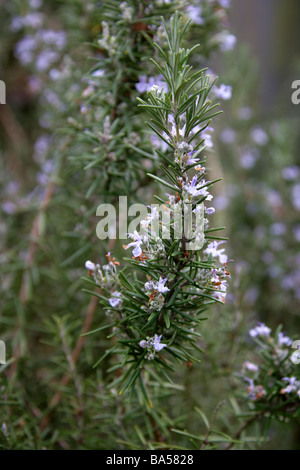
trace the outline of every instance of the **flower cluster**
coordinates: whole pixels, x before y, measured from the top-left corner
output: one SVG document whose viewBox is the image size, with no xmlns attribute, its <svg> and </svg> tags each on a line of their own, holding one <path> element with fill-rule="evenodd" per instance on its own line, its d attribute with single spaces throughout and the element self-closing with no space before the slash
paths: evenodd
<svg viewBox="0 0 300 470">
<path fill-rule="evenodd" d="M 248 382 L 247 390 L 248 394 L 248 399 L 252 402 L 259 401 L 260 405 L 269 410 L 278 407 L 278 410 L 282 410 L 287 405 L 300 398 L 300 378 L 297 370 L 295 366 L 294 356 L 295 352 L 291 348 L 293 341 L 281 331 L 278 329 L 273 337 L 271 328 L 262 323 L 258 323 L 254 328 L 250 329 L 249 334 L 257 343 L 260 356 L 259 363 L 249 361 L 245 361 L 242 368 L 242 376 L 244 381 Z"/>
<path fill-rule="evenodd" d="M 89 275 L 93 277 L 95 282 L 98 286 L 103 287 L 110 289 L 116 285 L 118 279 L 116 267 L 121 263 L 115 261 L 115 258 L 111 258 L 110 252 L 106 255 L 109 262 L 105 265 L 101 266 L 100 264 L 96 264 L 90 261 L 86 261 L 85 266 L 88 271 Z M 117 305 L 121 299 L 119 297 L 120 293 L 115 292 L 110 300 L 110 304 L 113 306 Z"/>
<path fill-rule="evenodd" d="M 154 281 L 147 281 L 144 286 L 146 294 L 149 296 L 149 300 L 150 308 L 154 310 L 160 311 L 162 308 L 164 304 L 164 298 L 163 294 L 170 291 L 170 289 L 166 286 L 167 278 L 163 279 L 160 277 L 158 282 Z"/>
<path fill-rule="evenodd" d="M 138 345 L 142 348 L 147 350 L 147 352 L 145 356 L 145 358 L 149 360 L 153 360 L 155 358 L 156 352 L 158 352 L 168 345 L 165 344 L 160 342 L 162 337 L 161 335 L 159 336 L 155 334 L 154 337 L 147 337 L 147 339 L 145 340 L 141 340 Z"/>
<path fill-rule="evenodd" d="M 164 33 L 172 47 L 165 52 L 159 45 L 157 49 L 162 65 L 153 61 L 159 72 L 148 78 L 141 74 L 135 86 L 141 96 L 138 100 L 141 109 L 146 109 L 153 119 L 148 123 L 151 131 L 165 146 L 156 145 L 156 156 L 162 163 L 158 174 L 147 173 L 147 176 L 168 189 L 167 198 L 155 196 L 161 206 L 151 206 L 151 210 L 140 222 L 140 231 L 136 229 L 127 234 L 129 242 L 123 245 L 124 251 L 132 250 L 132 257 L 127 259 L 128 268 L 117 273 L 113 259 L 105 268 L 88 261 L 86 265 L 98 286 L 103 286 L 110 291 L 108 303 L 115 310 L 112 316 L 119 346 L 123 352 L 122 367 L 127 366 L 125 388 L 131 388 L 141 373 L 144 358 L 154 360 L 162 367 L 171 367 L 170 356 L 186 361 L 197 360 L 190 351 L 193 346 L 197 350 L 197 333 L 195 329 L 202 313 L 210 303 L 225 303 L 229 273 L 227 266 L 228 259 L 223 248 L 219 248 L 222 238 L 213 236 L 214 229 L 210 229 L 208 217 L 215 212 L 208 202 L 212 201 L 211 188 L 216 181 L 209 181 L 206 176 L 204 151 L 212 147 L 210 133 L 213 129 L 210 124 L 212 117 L 219 113 L 209 98 L 215 82 L 201 70 L 193 73 L 187 62 L 191 51 L 180 48 L 179 43 L 181 21 L 177 13 L 171 20 L 170 28 L 163 21 Z M 165 348 L 163 361 L 155 354 Z M 135 270 L 133 276 L 129 268 Z M 184 346 L 187 341 L 191 347 Z M 141 350 L 147 350 L 146 356 Z"/>
</svg>

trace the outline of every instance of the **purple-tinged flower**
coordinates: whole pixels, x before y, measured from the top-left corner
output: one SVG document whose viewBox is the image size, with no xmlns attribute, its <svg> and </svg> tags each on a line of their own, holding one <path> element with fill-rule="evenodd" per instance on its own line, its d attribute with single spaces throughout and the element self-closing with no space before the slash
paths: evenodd
<svg viewBox="0 0 300 470">
<path fill-rule="evenodd" d="M 122 302 L 121 293 L 117 291 L 116 291 L 112 293 L 112 297 L 109 299 L 109 303 L 112 307 L 116 307 L 117 306 Z"/>
<path fill-rule="evenodd" d="M 217 211 L 221 211 L 227 208 L 229 204 L 229 199 L 227 195 L 221 194 L 223 195 L 216 196 L 214 202 L 215 207 Z"/>
<path fill-rule="evenodd" d="M 183 186 L 183 188 L 193 197 L 201 196 L 206 197 L 206 198 L 209 202 L 213 197 L 207 190 L 206 188 L 207 182 L 204 180 L 198 183 L 197 180 L 197 176 L 195 175 L 190 183 Z"/>
<path fill-rule="evenodd" d="M 141 247 L 141 246 L 143 243 L 143 238 L 139 235 L 137 231 L 135 230 L 133 234 L 128 234 L 130 237 L 134 239 L 135 240 L 127 245 L 123 245 L 123 248 L 127 250 L 128 248 L 133 247 L 134 247 L 132 253 L 134 257 L 137 257 L 141 255 L 143 251 Z"/>
<path fill-rule="evenodd" d="M 213 90 L 217 98 L 225 100 L 230 100 L 232 96 L 232 87 L 228 85 L 222 84 L 221 83 L 220 87 L 214 86 Z"/>
<path fill-rule="evenodd" d="M 278 338 L 278 344 L 280 347 L 285 346 L 291 346 L 291 345 L 293 342 L 289 337 L 284 335 L 284 333 L 280 332 L 279 331 Z"/>
<path fill-rule="evenodd" d="M 103 76 L 105 72 L 105 70 L 103 69 L 99 69 L 95 70 L 92 74 L 92 76 L 98 78 Z"/>
<path fill-rule="evenodd" d="M 197 196 L 201 194 L 202 193 L 198 190 L 197 189 L 197 176 L 194 176 L 191 182 L 190 181 L 190 185 L 186 188 L 189 193 L 193 196 Z"/>
<path fill-rule="evenodd" d="M 282 394 L 295 392 L 299 391 L 300 383 L 300 381 L 297 381 L 296 377 L 292 376 L 293 377 L 286 377 L 282 378 L 282 381 L 286 381 L 290 384 L 286 386 L 287 387 L 281 389 L 280 392 Z"/>
<path fill-rule="evenodd" d="M 258 156 L 257 152 L 254 151 L 256 150 L 247 149 L 246 151 L 241 154 L 240 160 L 240 164 L 242 168 L 246 169 L 250 169 L 254 166 Z"/>
<path fill-rule="evenodd" d="M 89 260 L 87 261 L 86 261 L 85 265 L 86 269 L 90 271 L 94 271 L 96 267 L 96 265 L 92 262 Z"/>
<path fill-rule="evenodd" d="M 41 51 L 36 60 L 36 67 L 39 72 L 43 72 L 47 70 L 50 66 L 51 65 L 59 59 L 59 53 L 50 49 L 46 49 L 42 51 Z"/>
<path fill-rule="evenodd" d="M 214 213 L 215 211 L 216 210 L 212 207 L 208 207 L 210 208 L 206 208 L 205 211 L 208 215 L 210 215 Z"/>
<path fill-rule="evenodd" d="M 19 182 L 15 181 L 10 181 L 7 186 L 5 192 L 10 195 L 16 194 L 18 191 L 20 187 L 20 186 Z"/>
<path fill-rule="evenodd" d="M 227 255 L 223 252 L 225 252 L 225 248 L 219 249 L 218 248 L 221 243 L 224 243 L 224 241 L 214 241 L 210 243 L 204 251 L 205 254 L 209 255 L 211 254 L 213 258 L 218 257 L 221 264 L 227 263 L 228 259 Z"/>
<path fill-rule="evenodd" d="M 300 169 L 298 166 L 294 165 L 286 167 L 282 170 L 282 175 L 285 180 L 291 181 L 297 179 L 300 174 Z"/>
<path fill-rule="evenodd" d="M 163 279 L 160 276 L 158 284 L 156 288 L 157 291 L 161 293 L 164 293 L 169 291 L 170 289 L 166 287 L 165 286 L 166 281 L 167 283 L 167 278 Z"/>
<path fill-rule="evenodd" d="M 249 335 L 252 337 L 256 337 L 258 336 L 265 337 L 269 337 L 271 332 L 271 329 L 264 324 L 260 322 L 259 322 L 257 326 L 249 331 Z"/>
<path fill-rule="evenodd" d="M 66 34 L 64 31 L 60 31 L 49 29 L 45 30 L 41 30 L 37 31 L 36 35 L 36 39 L 44 43 L 49 47 L 50 45 L 55 46 L 58 50 L 62 50 L 65 47 L 67 38 Z"/>
<path fill-rule="evenodd" d="M 259 145 L 262 146 L 263 146 L 267 144 L 269 139 L 268 135 L 261 127 L 257 126 L 251 130 L 251 136 L 254 142 Z"/>
<path fill-rule="evenodd" d="M 158 352 L 168 345 L 165 344 L 160 342 L 162 337 L 162 335 L 158 336 L 159 335 L 155 334 L 154 337 L 147 337 L 147 340 L 142 340 L 139 342 L 139 346 L 144 349 L 147 349 L 147 354 L 146 352 L 145 358 L 149 360 L 153 360 L 155 357 L 156 352 Z"/>
<path fill-rule="evenodd" d="M 140 76 L 139 77 L 139 82 L 136 83 L 136 88 L 139 93 L 146 93 L 144 92 L 148 91 L 148 84 L 147 77 L 144 75 Z"/>
<path fill-rule="evenodd" d="M 202 16 L 202 10 L 201 6 L 188 5 L 186 8 L 186 12 L 188 16 L 192 21 L 194 23 L 198 25 L 202 25 L 204 22 L 204 20 Z"/>
<path fill-rule="evenodd" d="M 293 229 L 293 233 L 295 238 L 299 243 L 300 241 L 300 226 L 298 223 Z"/>
<path fill-rule="evenodd" d="M 243 365 L 243 367 L 247 370 L 251 372 L 257 372 L 259 369 L 259 367 L 255 364 L 249 361 L 245 361 Z"/>
<path fill-rule="evenodd" d="M 15 213 L 17 209 L 17 205 L 10 201 L 4 201 L 1 206 L 3 211 L 8 214 L 11 215 Z"/>
<path fill-rule="evenodd" d="M 221 51 L 226 51 L 234 49 L 236 42 L 236 36 L 225 31 L 220 35 L 220 47 Z"/>
<path fill-rule="evenodd" d="M 266 395 L 266 392 L 262 385 L 255 385 L 253 379 L 246 377 L 245 376 L 245 381 L 249 382 L 249 386 L 247 388 L 248 394 L 248 398 L 253 401 L 255 401 L 261 398 L 265 395 Z"/>
<path fill-rule="evenodd" d="M 139 82 L 136 83 L 136 87 L 137 91 L 141 94 L 147 92 L 149 92 L 153 86 L 159 87 L 157 88 L 160 93 L 163 89 L 167 94 L 168 90 L 168 86 L 166 82 L 165 83 L 164 78 L 160 73 L 160 75 L 153 77 L 146 78 L 148 77 L 144 75 L 139 76 Z"/>
<path fill-rule="evenodd" d="M 296 184 L 292 187 L 291 194 L 292 202 L 296 210 L 300 210 L 300 183 Z"/>
<path fill-rule="evenodd" d="M 286 232 L 286 225 L 280 222 L 275 222 L 277 223 L 272 224 L 270 228 L 270 231 L 271 235 L 276 236 L 280 236 L 285 234 Z"/>
<path fill-rule="evenodd" d="M 163 152 L 165 152 L 169 147 L 167 143 L 163 140 L 158 137 L 157 134 L 153 134 L 155 135 L 151 135 L 151 142 L 154 147 L 161 150 Z M 163 136 L 166 138 L 168 138 L 168 136 L 166 135 Z"/>
<path fill-rule="evenodd" d="M 37 47 L 37 43 L 35 39 L 32 35 L 26 35 L 16 44 L 15 53 L 15 55 L 20 62 L 24 65 L 28 65 L 29 63 L 33 61 L 34 55 L 33 53 Z"/>
<path fill-rule="evenodd" d="M 13 18 L 10 27 L 10 29 L 12 32 L 16 32 L 22 29 L 23 25 L 22 17 L 21 16 L 17 16 Z"/>
<path fill-rule="evenodd" d="M 159 351 L 158 352 L 162 350 L 163 348 L 167 346 L 166 344 L 162 343 L 160 343 L 162 336 L 162 335 L 159 336 L 155 334 L 154 337 L 154 342 L 153 344 L 155 351 Z"/>
<path fill-rule="evenodd" d="M 230 8 L 231 0 L 219 0 L 219 3 L 222 8 L 226 9 Z"/>
</svg>

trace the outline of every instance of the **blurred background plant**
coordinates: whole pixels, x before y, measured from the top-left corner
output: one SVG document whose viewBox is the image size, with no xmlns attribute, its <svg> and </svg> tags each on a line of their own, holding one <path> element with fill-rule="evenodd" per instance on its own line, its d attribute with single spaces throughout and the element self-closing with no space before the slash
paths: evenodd
<svg viewBox="0 0 300 470">
<path fill-rule="evenodd" d="M 1 202 L 0 241 L 1 277 L 0 338 L 6 342 L 8 363 L 0 368 L 1 420 L 0 445 L 5 449 L 45 449 L 258 448 L 299 448 L 298 390 L 299 366 L 290 360 L 293 351 L 289 341 L 299 339 L 300 261 L 299 256 L 300 164 L 297 158 L 299 146 L 299 119 L 290 99 L 290 85 L 299 69 L 299 56 L 285 64 L 282 49 L 292 47 L 284 28 L 284 19 L 289 28 L 290 11 L 295 18 L 300 11 L 296 1 L 284 8 L 277 2 L 253 2 L 251 7 L 243 0 L 206 0 L 189 2 L 160 0 L 123 2 L 15 0 L 1 5 L 0 79 L 6 81 L 7 105 L 0 105 Z M 136 101 L 161 79 L 148 59 L 156 55 L 152 40 L 164 47 L 165 40 L 160 17 L 169 18 L 176 9 L 192 20 L 186 40 L 187 45 L 202 44 L 190 59 L 196 69 L 208 66 L 210 75 L 220 76 L 214 92 L 224 112 L 206 138 L 209 179 L 224 178 L 214 189 L 214 226 L 226 226 L 227 251 L 232 279 L 226 305 L 211 308 L 198 345 L 204 351 L 199 364 L 180 365 L 172 376 L 173 385 L 153 375 L 148 382 L 156 404 L 145 413 L 142 391 L 133 402 L 129 394 L 121 396 L 109 384 L 108 369 L 114 366 L 114 360 L 107 357 L 97 368 L 92 367 L 111 346 L 106 329 L 89 336 L 80 336 L 104 325 L 105 312 L 96 299 L 84 293 L 83 268 L 86 259 L 96 259 L 103 265 L 107 251 L 113 251 L 117 259 L 123 256 L 121 243 L 98 239 L 96 235 L 96 207 L 103 202 L 115 203 L 120 194 L 149 205 L 153 196 L 153 182 L 145 174 L 149 172 L 159 176 L 161 172 L 154 147 L 157 143 L 144 124 L 146 118 Z M 240 23 L 245 24 L 245 7 L 249 17 L 260 17 L 259 24 L 249 21 L 244 37 L 257 47 L 253 51 L 243 44 Z M 257 343 L 261 355 L 257 360 L 253 330 L 258 321 L 264 322 L 262 341 Z M 256 29 L 268 38 L 269 49 L 258 50 Z M 279 74 L 269 56 L 276 58 L 281 67 Z M 282 47 L 271 49 L 271 37 Z M 278 349 L 285 353 L 278 363 Z M 278 325 L 282 325 L 283 337 L 279 335 Z M 271 18 L 266 27 L 262 19 Z"/>
</svg>

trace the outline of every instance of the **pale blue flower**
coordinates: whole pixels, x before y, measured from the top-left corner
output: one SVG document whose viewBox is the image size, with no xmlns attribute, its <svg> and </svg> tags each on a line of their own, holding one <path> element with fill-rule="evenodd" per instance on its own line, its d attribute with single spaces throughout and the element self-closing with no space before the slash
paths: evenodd
<svg viewBox="0 0 300 470">
<path fill-rule="evenodd" d="M 166 344 L 162 343 L 160 343 L 162 336 L 162 335 L 159 336 L 155 334 L 154 339 L 154 340 L 153 344 L 155 351 L 161 351 L 164 347 L 168 346 Z"/>
<path fill-rule="evenodd" d="M 262 337 L 269 337 L 271 332 L 271 329 L 264 324 L 260 322 L 259 322 L 257 326 L 249 331 L 250 336 L 253 337 L 261 336 Z"/>
<path fill-rule="evenodd" d="M 228 85 L 222 84 L 221 83 L 220 87 L 215 86 L 213 89 L 214 92 L 217 98 L 225 100 L 230 100 L 232 96 L 232 87 Z"/>
<path fill-rule="evenodd" d="M 112 296 L 109 300 L 109 302 L 112 307 L 116 307 L 118 305 L 122 302 L 121 293 L 117 291 L 116 291 L 114 292 L 113 292 Z"/>
<path fill-rule="evenodd" d="M 165 284 L 167 280 L 167 278 L 163 279 L 160 276 L 158 284 L 156 288 L 157 291 L 161 293 L 164 293 L 169 291 L 170 289 L 166 287 L 165 288 Z"/>
<path fill-rule="evenodd" d="M 224 241 L 214 241 L 210 243 L 204 251 L 205 254 L 209 255 L 211 254 L 213 258 L 218 257 L 221 264 L 227 263 L 228 259 L 227 255 L 223 252 L 225 252 L 225 248 L 220 249 L 218 248 L 220 244 L 224 243 Z"/>
</svg>

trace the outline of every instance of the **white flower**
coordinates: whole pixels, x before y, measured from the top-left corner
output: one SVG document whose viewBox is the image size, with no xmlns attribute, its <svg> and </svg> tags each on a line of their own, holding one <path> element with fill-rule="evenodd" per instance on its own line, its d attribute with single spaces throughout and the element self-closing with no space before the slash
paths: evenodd
<svg viewBox="0 0 300 470">
<path fill-rule="evenodd" d="M 168 149 L 168 145 L 165 141 L 161 139 L 155 134 L 153 135 L 151 135 L 151 139 L 152 145 L 156 148 L 161 149 L 162 152 L 164 152 Z M 168 137 L 164 132 L 164 137 L 168 138 Z"/>
<path fill-rule="evenodd" d="M 99 69 L 95 70 L 92 74 L 92 76 L 98 78 L 98 77 L 102 77 L 104 75 L 105 71 L 104 69 Z"/>
<path fill-rule="evenodd" d="M 258 153 L 255 150 L 257 149 L 245 149 L 241 155 L 240 159 L 240 163 L 241 167 L 245 169 L 249 169 L 253 167 L 255 164 L 258 157 Z"/>
<path fill-rule="evenodd" d="M 204 251 L 205 254 L 209 255 L 211 254 L 213 258 L 218 257 L 221 264 L 227 263 L 228 259 L 227 255 L 225 253 L 224 255 L 225 249 L 226 248 L 220 249 L 218 249 L 218 246 L 222 243 L 224 243 L 224 241 L 218 241 L 220 242 L 214 241 L 210 243 Z"/>
<path fill-rule="evenodd" d="M 133 8 L 129 6 L 128 6 L 126 2 L 122 2 L 120 5 L 120 9 L 122 10 L 122 17 L 123 19 L 131 21 L 132 19 L 133 12 Z"/>
<path fill-rule="evenodd" d="M 168 91 L 168 86 L 164 79 L 164 78 L 160 73 L 159 75 L 152 77 L 147 78 L 147 76 L 146 75 L 142 75 L 138 77 L 140 81 L 136 83 L 136 88 L 138 92 L 142 94 L 143 93 L 156 90 L 160 94 L 163 90 L 166 94 Z M 154 85 L 157 88 L 153 89 Z"/>
<path fill-rule="evenodd" d="M 245 380 L 249 382 L 248 391 L 248 397 L 249 399 L 254 401 L 258 399 L 259 399 L 265 395 L 266 395 L 266 392 L 262 385 L 259 385 L 255 386 L 254 381 L 254 380 L 247 377 L 245 377 Z"/>
<path fill-rule="evenodd" d="M 291 196 L 292 202 L 295 208 L 300 211 L 300 184 L 298 183 L 292 187 L 291 194 Z"/>
<path fill-rule="evenodd" d="M 196 24 L 201 25 L 204 23 L 204 19 L 202 17 L 202 10 L 201 6 L 197 6 L 189 5 L 186 7 L 186 11 L 189 18 Z"/>
<path fill-rule="evenodd" d="M 165 288 L 165 284 L 167 280 L 167 278 L 163 279 L 160 276 L 156 289 L 158 292 L 163 293 L 168 292 L 170 289 L 166 287 Z"/>
<path fill-rule="evenodd" d="M 213 89 L 214 92 L 217 98 L 225 100 L 227 100 L 231 99 L 232 95 L 232 87 L 228 85 L 222 84 L 221 84 L 219 88 L 215 86 Z"/>
<path fill-rule="evenodd" d="M 262 146 L 263 146 L 267 144 L 269 139 L 268 135 L 261 127 L 257 126 L 251 130 L 251 136 L 254 142 L 259 145 Z"/>
<path fill-rule="evenodd" d="M 145 219 L 140 222 L 141 226 L 146 230 L 153 221 L 153 226 L 151 225 L 152 232 L 155 233 L 154 228 L 154 222 L 159 220 L 159 214 L 158 210 L 156 206 L 146 206 L 151 209 L 151 214 L 148 215 Z"/>
<path fill-rule="evenodd" d="M 226 9 L 230 7 L 231 1 L 232 0 L 219 0 L 219 3 L 222 8 Z"/>
<path fill-rule="evenodd" d="M 134 247 L 132 253 L 134 257 L 137 257 L 141 255 L 143 251 L 141 247 L 141 246 L 143 242 L 143 238 L 139 235 L 137 231 L 135 230 L 133 234 L 128 233 L 130 234 L 127 235 L 134 239 L 135 240 L 127 245 L 123 245 L 124 249 L 126 249 L 126 250 L 131 247 Z"/>
<path fill-rule="evenodd" d="M 249 371 L 253 372 L 257 372 L 259 369 L 259 367 L 255 364 L 249 361 L 245 361 L 243 365 L 245 369 L 247 369 Z"/>
<path fill-rule="evenodd" d="M 286 167 L 282 170 L 282 175 L 284 179 L 289 181 L 294 180 L 299 176 L 300 172 L 300 170 L 298 166 L 294 165 Z"/>
<path fill-rule="evenodd" d="M 226 295 L 227 285 L 226 280 L 225 282 L 224 280 L 220 282 L 219 289 L 218 291 L 213 292 L 212 296 L 223 303 L 225 303 L 226 299 Z"/>
<path fill-rule="evenodd" d="M 155 334 L 154 338 L 154 342 L 153 344 L 155 351 L 161 351 L 163 348 L 167 346 L 166 344 L 162 343 L 160 343 L 162 336 L 162 335 L 159 336 Z"/>
<path fill-rule="evenodd" d="M 250 336 L 253 337 L 262 336 L 269 337 L 271 332 L 271 329 L 264 324 L 259 322 L 257 326 L 249 331 Z"/>
<path fill-rule="evenodd" d="M 150 294 L 151 292 L 151 294 L 155 292 L 159 293 L 159 295 L 152 298 L 151 303 L 155 302 L 157 301 L 162 303 L 161 308 L 164 302 L 164 298 L 161 294 L 169 291 L 170 289 L 164 285 L 167 281 L 167 278 L 164 279 L 160 277 L 158 282 L 153 281 L 149 281 L 145 283 L 145 291 Z"/>
<path fill-rule="evenodd" d="M 144 286 L 147 293 L 148 292 L 154 290 L 154 285 L 153 281 L 150 281 L 146 282 Z"/>
<path fill-rule="evenodd" d="M 221 39 L 220 48 L 222 51 L 226 51 L 231 50 L 235 47 L 236 41 L 236 36 L 225 31 L 222 34 L 221 32 L 220 39 Z"/>
<path fill-rule="evenodd" d="M 156 352 L 158 352 L 168 345 L 165 344 L 160 342 L 162 337 L 162 335 L 158 336 L 159 335 L 155 334 L 154 337 L 147 337 L 147 340 L 142 340 L 139 342 L 139 346 L 144 349 L 147 349 L 147 354 L 146 352 L 145 358 L 149 360 L 153 360 L 155 357 Z"/>
<path fill-rule="evenodd" d="M 295 392 L 299 395 L 300 385 L 300 381 L 297 381 L 296 377 L 292 376 L 293 377 L 286 377 L 282 378 L 282 381 L 286 381 L 289 382 L 289 386 L 288 384 L 287 387 L 281 389 L 280 394 Z"/>
<path fill-rule="evenodd" d="M 117 291 L 116 291 L 114 292 L 113 292 L 112 296 L 109 300 L 109 302 L 112 307 L 116 307 L 118 305 L 122 302 L 121 293 Z"/>
<path fill-rule="evenodd" d="M 278 337 L 278 345 L 281 346 L 292 346 L 290 345 L 294 342 L 287 336 L 286 336 L 281 332 L 279 332 Z"/>
<path fill-rule="evenodd" d="M 190 183 L 188 184 L 183 185 L 183 189 L 193 197 L 201 196 L 205 197 L 209 201 L 211 200 L 213 196 L 209 194 L 209 193 L 206 188 L 206 187 L 208 183 L 203 179 L 201 182 L 197 183 L 197 176 L 195 175 Z"/>
<path fill-rule="evenodd" d="M 96 266 L 95 265 L 94 263 L 88 260 L 89 261 L 86 261 L 85 265 L 86 269 L 90 271 L 94 271 Z"/>
</svg>

